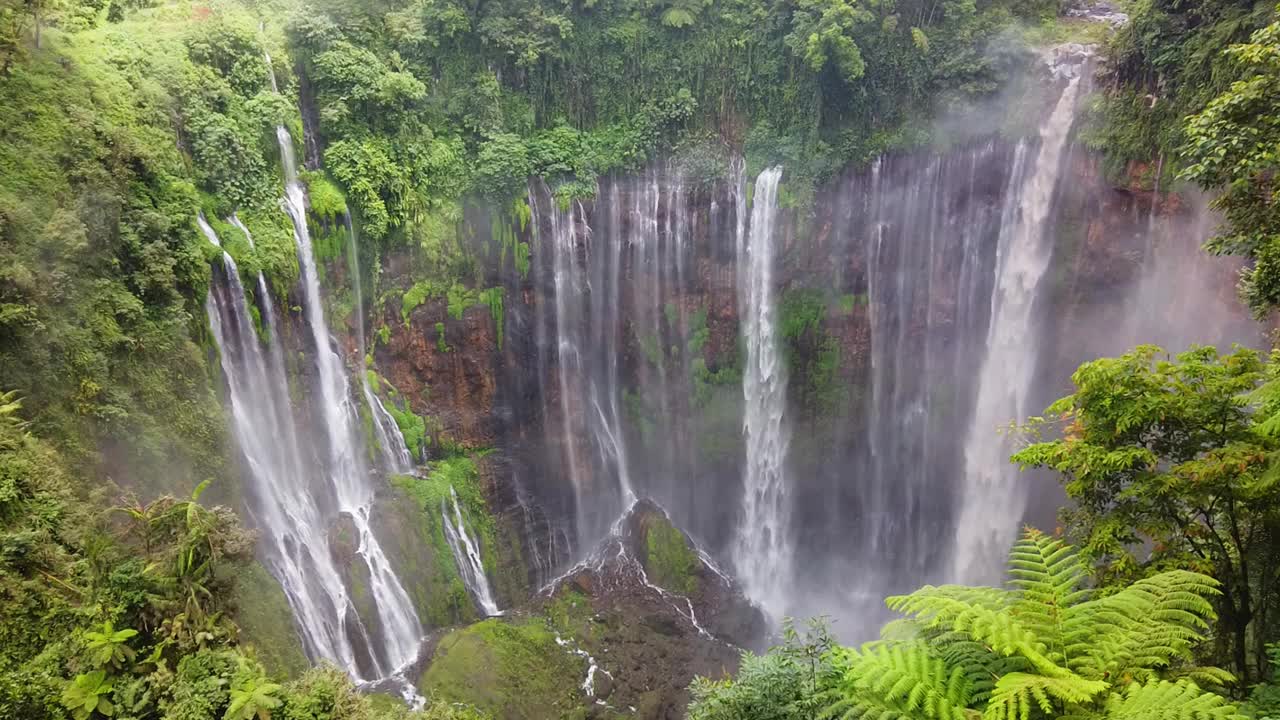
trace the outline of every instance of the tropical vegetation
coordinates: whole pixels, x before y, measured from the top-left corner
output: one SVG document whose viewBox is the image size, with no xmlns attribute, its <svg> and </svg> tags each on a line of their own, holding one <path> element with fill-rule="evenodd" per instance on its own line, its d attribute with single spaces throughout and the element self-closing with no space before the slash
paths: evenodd
<svg viewBox="0 0 1280 720">
<path fill-rule="evenodd" d="M 821 629 L 806 639 L 792 634 L 790 643 L 762 657 L 748 655 L 737 678 L 723 681 L 697 680 L 689 715 L 696 720 L 727 720 L 731 718 L 918 718 L 946 720 L 1034 718 L 1244 719 L 1236 706 L 1214 690 L 1234 682 L 1230 673 L 1197 663 L 1194 650 L 1210 628 L 1218 583 L 1211 577 L 1184 570 L 1169 570 L 1105 592 L 1087 587 L 1088 565 L 1078 551 L 1059 540 L 1029 529 L 1011 551 L 1007 587 L 926 586 L 908 595 L 889 598 L 887 604 L 905 617 L 884 627 L 881 639 L 856 648 L 835 646 Z"/>
<path fill-rule="evenodd" d="M 351 271 L 340 259 L 355 226 L 377 311 L 408 324 L 418 307 L 437 301 L 453 322 L 478 307 L 495 323 L 500 351 L 509 292 L 486 259 L 526 279 L 531 250 L 510 228 L 527 229 L 529 178 L 543 178 L 561 203 L 592 196 L 597 178 L 679 152 L 682 173 L 700 187 L 721 178 L 735 152 L 754 170 L 781 161 L 789 168 L 784 204 L 804 219 L 820 184 L 885 152 L 968 140 L 965 118 L 1015 80 L 1039 34 L 1073 38 L 1054 0 L 618 0 L 571 3 L 530 0 L 245 1 L 0 0 L 0 717 L 225 720 L 473 719 L 485 711 L 452 703 L 464 672 L 499 645 L 505 659 L 560 640 L 543 625 L 487 621 L 453 633 L 453 661 L 434 668 L 424 709 L 361 691 L 336 667 L 309 667 L 280 588 L 254 556 L 255 536 L 234 513 L 244 498 L 219 396 L 218 363 L 203 311 L 215 249 L 195 229 L 202 210 L 245 276 L 266 278 L 248 290 L 287 310 L 299 270 L 291 226 L 278 207 L 285 154 L 302 158 L 321 273 Z M 1026 533 L 1012 552 L 1005 588 L 929 587 L 887 601 L 903 617 L 862 648 L 841 647 L 819 623 L 763 655 L 745 654 L 736 677 L 695 681 L 691 718 L 1229 718 L 1280 713 L 1280 474 L 1280 356 L 1198 347 L 1175 357 L 1148 346 L 1080 366 L 1071 393 L 1024 427 L 1031 441 L 1013 460 L 1059 474 L 1069 501 L 1059 534 Z M 1280 28 L 1269 0 L 1132 0 L 1131 21 L 1113 35 L 1086 138 L 1105 155 L 1112 178 L 1143 192 L 1186 180 L 1213 194 L 1226 223 L 1207 249 L 1247 259 L 1241 292 L 1260 315 L 1280 303 Z M 434 514 L 455 491 L 494 565 L 495 538 L 471 455 L 449 451 L 429 476 L 397 479 L 450 593 L 422 601 L 440 623 L 473 615 Z M 781 317 L 787 360 L 815 422 L 852 397 L 834 373 L 843 349 L 818 329 L 827 314 L 851 315 L 869 300 L 795 287 L 784 297 Z M 740 382 L 738 365 L 708 367 L 708 308 L 693 311 L 685 341 L 694 406 L 713 404 L 712 387 Z M 693 594 L 695 557 L 673 525 L 648 536 L 646 559 L 663 585 Z M 559 702 L 574 661 L 560 656 L 544 677 L 498 662 L 492 672 Z M 397 396 L 388 407 L 416 458 L 449 444 Z M 407 259 L 405 272 L 383 279 L 381 255 L 394 249 Z M 1013 107 L 996 124 L 1007 134 L 1025 133 L 1026 114 Z M 431 342 L 443 356 L 459 346 L 441 319 Z M 335 325 L 350 322 L 351 298 L 333 297 Z M 375 393 L 394 393 L 370 368 Z M 278 127 L 296 140 L 280 151 Z"/>
</svg>

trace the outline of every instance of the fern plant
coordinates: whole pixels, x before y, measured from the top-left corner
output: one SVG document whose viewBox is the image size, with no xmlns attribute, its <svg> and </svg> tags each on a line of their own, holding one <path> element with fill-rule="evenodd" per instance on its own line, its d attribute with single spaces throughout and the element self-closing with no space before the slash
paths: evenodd
<svg viewBox="0 0 1280 720">
<path fill-rule="evenodd" d="M 1081 720 L 1223 720 L 1243 718 L 1224 698 L 1201 687 L 1233 682 L 1225 671 L 1192 666 L 1192 649 L 1215 618 L 1209 599 L 1218 592 L 1216 580 L 1190 571 L 1169 571 L 1140 581 L 1110 596 L 1094 597 L 1086 585 L 1086 568 L 1074 549 L 1055 539 L 1029 529 L 1009 554 L 1010 580 L 1005 588 L 925 587 L 909 595 L 888 598 L 887 605 L 907 617 L 888 626 L 879 641 L 835 651 L 844 670 L 840 680 L 822 692 L 825 719 L 1015 720 L 1064 719 Z"/>
</svg>

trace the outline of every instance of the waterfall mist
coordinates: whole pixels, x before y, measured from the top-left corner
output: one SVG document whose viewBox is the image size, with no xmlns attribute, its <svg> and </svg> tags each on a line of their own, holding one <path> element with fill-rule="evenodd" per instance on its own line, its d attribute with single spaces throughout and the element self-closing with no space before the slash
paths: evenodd
<svg viewBox="0 0 1280 720">
<path fill-rule="evenodd" d="M 1091 69 L 1089 50 L 1071 45 L 1048 60 L 1039 118 L 1026 138 L 1010 139 L 965 128 L 968 139 L 943 150 L 887 154 L 823 187 L 806 217 L 786 205 L 787 169 L 764 171 L 749 189 L 741 158 L 716 182 L 692 180 L 679 155 L 635 175 L 600 178 L 594 199 L 565 202 L 539 182 L 529 187 L 533 221 L 532 322 L 512 339 L 538 355 L 545 446 L 522 470 L 567 478 L 566 520 L 579 558 L 603 537 L 635 496 L 653 498 L 711 556 L 727 560 L 750 595 L 775 616 L 830 615 L 845 638 L 865 637 L 884 620 L 883 597 L 932 582 L 998 583 L 1008 546 L 1023 523 L 1050 524 L 1061 493 L 1047 476 L 1021 473 L 1006 461 L 1017 440 L 999 429 L 1036 413 L 1070 388 L 1069 376 L 1079 362 L 1145 342 L 1168 343 L 1174 351 L 1205 335 L 1186 307 L 1211 307 L 1219 342 L 1257 343 L 1260 333 L 1233 295 L 1229 266 L 1205 258 L 1196 248 L 1214 221 L 1201 205 L 1159 209 L 1115 192 L 1075 140 L 1075 126 Z M 778 331 L 789 301 L 805 294 L 822 298 L 823 345 Z M 839 391 L 814 406 L 813 367 L 793 367 L 806 353 L 833 356 Z"/>
</svg>

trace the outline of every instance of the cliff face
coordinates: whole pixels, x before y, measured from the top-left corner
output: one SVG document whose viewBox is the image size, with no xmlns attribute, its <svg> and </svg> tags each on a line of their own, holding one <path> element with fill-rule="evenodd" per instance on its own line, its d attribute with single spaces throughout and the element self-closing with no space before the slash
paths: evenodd
<svg viewBox="0 0 1280 720">
<path fill-rule="evenodd" d="M 588 547 L 620 512 L 626 491 L 660 502 L 674 522 L 714 553 L 727 546 L 740 507 L 742 445 L 737 213 L 745 200 L 733 179 L 696 184 L 669 165 L 627 178 L 602 178 L 594 201 L 562 205 L 539 186 L 529 198 L 530 220 L 510 233 L 531 248 L 528 273 L 519 272 L 499 250 L 476 241 L 492 262 L 481 271 L 486 282 L 506 289 L 502 315 L 478 303 L 452 315 L 446 298 L 425 301 L 406 314 L 390 298 L 372 323 L 391 330 L 373 351 L 375 365 L 419 413 L 432 417 L 437 438 L 495 450 L 483 475 L 494 512 L 520 542 L 529 585 L 538 585 L 580 548 Z M 852 546 L 893 540 L 882 591 L 909 589 L 938 566 L 927 539 L 946 531 L 963 435 L 971 413 L 974 374 L 983 352 L 1012 145 L 991 140 L 942 153 L 889 157 L 830 182 L 804 211 L 786 207 L 785 179 L 776 271 L 777 313 L 788 372 L 789 470 L 795 489 L 797 548 L 811 558 L 801 583 L 849 569 Z M 1166 343 L 1175 351 L 1190 342 L 1256 341 L 1260 334 L 1233 297 L 1234 269 L 1195 250 L 1213 224 L 1200 199 L 1173 194 L 1142 194 L 1105 184 L 1094 158 L 1078 148 L 1068 152 L 1050 216 L 1053 262 L 1038 290 L 1035 310 L 1041 406 L 1069 389 L 1069 375 L 1079 362 L 1142 342 Z M 392 285 L 410 286 L 404 257 L 385 257 L 382 276 Z M 885 508 L 898 508 L 900 519 L 878 539 L 864 530 Z M 1027 517 L 1044 523 L 1057 498 L 1050 482 Z M 463 234 L 484 238 L 494 235 L 488 216 L 473 212 Z"/>
</svg>

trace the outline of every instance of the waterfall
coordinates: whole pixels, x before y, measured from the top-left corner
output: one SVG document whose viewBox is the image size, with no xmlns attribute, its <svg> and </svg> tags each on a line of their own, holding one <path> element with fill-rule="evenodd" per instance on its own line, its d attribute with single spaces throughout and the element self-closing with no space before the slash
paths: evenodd
<svg viewBox="0 0 1280 720">
<path fill-rule="evenodd" d="M 345 369 L 330 339 L 321 302 L 320 285 L 307 223 L 305 190 L 298 179 L 290 135 L 282 125 L 277 131 L 286 183 L 284 206 L 293 224 L 301 275 L 304 316 L 310 328 L 314 345 L 320 413 L 327 442 L 328 454 L 325 478 L 334 497 L 338 514 L 347 516 L 354 526 L 357 538 L 357 553 L 367 566 L 369 574 L 369 591 L 380 626 L 380 643 L 375 644 L 372 654 L 374 666 L 379 677 L 399 667 L 415 656 L 422 631 L 410 598 L 394 572 L 370 524 L 375 488 L 368 468 L 364 465 Z"/>
<path fill-rule="evenodd" d="M 746 365 L 743 375 L 744 412 L 743 429 L 746 450 L 742 514 L 733 551 L 738 572 L 749 593 L 777 617 L 785 608 L 792 561 L 789 490 L 784 466 L 790 437 L 784 416 L 786 401 L 786 373 L 778 335 L 774 279 L 777 188 L 783 170 L 777 167 L 762 171 L 756 181 L 749 227 L 738 221 L 737 254 L 739 304 L 743 338 L 746 346 Z M 745 217 L 745 188 L 738 189 L 739 218 Z"/>
<path fill-rule="evenodd" d="M 1003 575 L 1006 552 L 1015 539 L 1026 509 L 1027 493 L 1016 468 L 1008 461 L 1012 445 L 995 433 L 1000 425 L 1021 421 L 1035 410 L 1027 400 L 1034 384 L 1038 355 L 1038 342 L 1033 311 L 1039 286 L 1052 257 L 1052 242 L 1046 226 L 1076 110 L 1081 65 L 1056 65 L 1055 74 L 1065 74 L 1067 81 L 1052 112 L 1039 129 L 1039 147 L 1033 162 L 1026 168 L 1028 149 L 1020 144 L 1015 153 L 1011 190 L 1007 193 L 999 239 L 985 354 L 977 380 L 977 401 L 964 449 L 964 475 L 952 557 L 952 579 L 960 583 L 998 582 Z"/>
<path fill-rule="evenodd" d="M 207 317 L 222 359 L 223 373 L 227 381 L 233 430 L 249 470 L 247 489 L 251 517 L 262 535 L 260 545 L 266 565 L 281 584 L 293 609 L 306 650 L 313 656 L 328 659 L 354 670 L 359 665 L 357 646 L 368 645 L 368 635 L 350 601 L 333 558 L 326 533 L 329 523 L 320 507 L 321 497 L 310 491 L 308 467 L 299 450 L 298 436 L 287 393 L 288 383 L 276 351 L 265 357 L 256 335 L 235 262 L 225 251 L 223 255 L 225 283 L 212 282 L 206 301 Z M 197 218 L 200 229 L 213 244 L 221 246 L 216 233 L 202 215 Z M 263 295 L 260 307 L 270 310 L 269 298 Z M 263 314 L 263 323 L 274 323 L 274 315 Z"/>
<path fill-rule="evenodd" d="M 576 201 L 563 208 L 551 193 L 530 188 L 530 203 L 539 250 L 550 255 L 554 303 L 555 353 L 558 387 L 558 404 L 548 410 L 553 417 L 558 414 L 559 427 L 549 427 L 564 450 L 564 467 L 574 492 L 578 546 L 589 549 L 636 498 L 630 480 L 627 451 L 618 408 L 618 324 L 621 320 L 619 298 L 620 251 L 617 242 L 594 243 L 583 206 Z M 543 235 L 542 217 L 547 218 L 549 234 Z"/>
<path fill-rule="evenodd" d="M 949 531 L 955 500 L 947 478 L 958 465 L 959 447 L 951 428 L 968 418 L 956 415 L 972 402 L 969 388 L 983 350 L 995 241 L 999 234 L 1000 204 L 985 198 L 1003 195 L 1009 155 L 1000 142 L 988 141 L 938 156 L 885 156 L 874 161 L 867 176 L 855 178 L 842 196 L 848 198 L 848 215 L 838 233 L 841 254 L 857 247 L 867 259 L 864 296 L 869 330 L 867 420 L 862 429 L 863 471 L 850 471 L 851 459 L 836 453 L 828 466 L 832 475 L 848 477 L 819 500 L 830 508 L 822 543 L 839 536 L 852 549 L 832 564 L 818 564 L 815 574 L 858 578 L 858 587 L 876 589 L 859 596 L 854 588 L 832 589 L 842 606 L 857 599 L 856 616 L 874 618 L 883 611 L 881 592 L 905 592 L 928 580 L 945 558 L 935 536 Z"/>
<path fill-rule="evenodd" d="M 355 303 L 355 320 L 359 357 L 361 365 L 360 377 L 363 396 L 372 418 L 372 424 L 383 466 L 390 473 L 407 474 L 412 472 L 415 464 L 399 426 L 387 410 L 381 400 L 373 391 L 368 377 L 366 336 L 364 330 L 364 317 L 361 274 L 359 263 L 357 238 L 351 217 L 347 214 L 345 221 L 348 237 L 348 265 L 352 278 L 351 282 Z"/>
<path fill-rule="evenodd" d="M 477 543 L 473 541 L 467 529 L 455 489 L 450 485 L 450 497 L 452 509 L 452 519 L 449 506 L 443 499 L 441 503 L 441 511 L 446 540 L 451 550 L 464 585 L 479 606 L 484 616 L 489 617 L 501 614 L 485 571 Z"/>
</svg>

